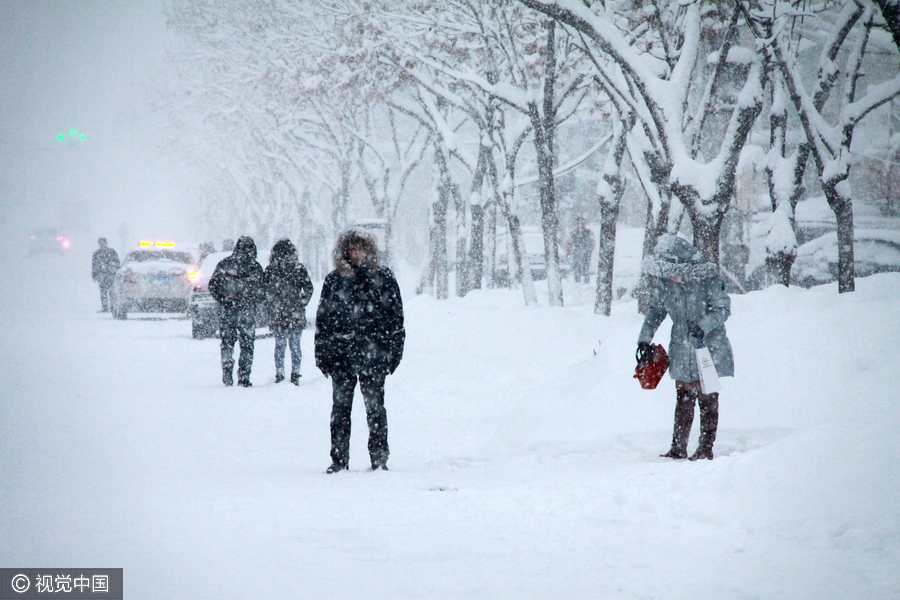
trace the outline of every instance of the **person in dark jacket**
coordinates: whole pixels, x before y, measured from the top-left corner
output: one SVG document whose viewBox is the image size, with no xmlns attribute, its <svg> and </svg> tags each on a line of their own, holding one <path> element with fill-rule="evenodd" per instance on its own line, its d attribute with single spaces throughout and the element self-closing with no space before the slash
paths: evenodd
<svg viewBox="0 0 900 600">
<path fill-rule="evenodd" d="M 567 251 L 572 262 L 575 282 L 580 282 L 581 278 L 584 278 L 585 283 L 589 283 L 590 279 L 589 270 L 591 257 L 595 244 L 594 233 L 586 227 L 585 219 L 579 217 L 576 222 L 576 226 L 571 235 L 569 241 Z"/>
<path fill-rule="evenodd" d="M 313 286 L 305 266 L 299 262 L 297 249 L 289 239 L 282 239 L 275 244 L 270 255 L 270 262 L 265 271 L 266 279 L 266 297 L 270 320 L 269 326 L 275 337 L 275 346 L 276 384 L 284 380 L 284 362 L 286 347 L 289 343 L 291 354 L 291 382 L 299 386 L 301 359 L 302 355 L 300 346 L 301 334 L 306 325 L 306 307 L 313 293 Z"/>
<path fill-rule="evenodd" d="M 650 360 L 652 337 L 667 315 L 673 320 L 669 349 L 669 374 L 676 382 L 676 406 L 672 447 L 663 457 L 678 459 L 687 458 L 687 444 L 694 416 L 694 404 L 700 403 L 700 435 L 697 449 L 689 460 L 713 459 L 713 444 L 716 438 L 718 421 L 718 393 L 702 394 L 695 352 L 701 339 L 709 350 L 719 377 L 734 376 L 734 361 L 731 346 L 726 334 L 724 324 L 730 315 L 730 299 L 726 292 L 724 279 L 719 275 L 717 266 L 706 259 L 701 252 L 685 239 L 672 234 L 664 234 L 657 242 L 653 255 L 646 259 L 643 268 L 657 280 L 655 292 L 638 338 L 638 352 L 639 362 Z"/>
<path fill-rule="evenodd" d="M 386 375 L 394 373 L 402 358 L 405 340 L 403 309 L 399 287 L 392 271 L 380 265 L 377 244 L 372 236 L 362 231 L 348 230 L 338 238 L 333 253 L 335 269 L 325 277 L 316 318 L 315 349 L 316 364 L 326 377 L 332 377 L 333 393 L 333 406 L 331 418 L 332 464 L 326 472 L 334 473 L 348 468 L 352 404 L 357 379 L 365 402 L 369 432 L 368 447 L 372 470 L 387 469 L 386 463 L 389 456 L 387 421 L 384 403 L 384 386 Z"/>
<path fill-rule="evenodd" d="M 239 239 L 231 256 L 227 257 L 218 263 L 209 283 L 209 290 L 219 306 L 220 319 L 221 359 L 223 371 L 223 383 L 227 386 L 233 385 L 233 351 L 236 340 L 240 342 L 240 353 L 238 369 L 238 385 L 244 387 L 252 386 L 249 379 L 253 360 L 256 314 L 258 306 L 265 298 L 264 271 L 256 260 L 257 250 L 252 238 L 245 236 Z"/>
<path fill-rule="evenodd" d="M 110 308 L 111 292 L 113 286 L 115 275 L 120 266 L 120 262 L 117 253 L 113 249 L 108 247 L 106 238 L 98 238 L 99 249 L 94 252 L 92 256 L 92 279 L 98 283 L 100 288 L 102 312 L 109 312 Z"/>
</svg>

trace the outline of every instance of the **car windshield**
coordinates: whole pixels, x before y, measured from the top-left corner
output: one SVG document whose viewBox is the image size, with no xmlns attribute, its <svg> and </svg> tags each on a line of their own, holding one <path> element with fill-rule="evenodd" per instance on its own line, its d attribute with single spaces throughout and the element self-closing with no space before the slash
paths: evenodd
<svg viewBox="0 0 900 600">
<path fill-rule="evenodd" d="M 129 253 L 126 260 L 130 262 L 167 261 L 188 264 L 192 264 L 192 259 L 190 254 L 185 252 L 178 252 L 170 250 L 142 250 Z"/>
</svg>

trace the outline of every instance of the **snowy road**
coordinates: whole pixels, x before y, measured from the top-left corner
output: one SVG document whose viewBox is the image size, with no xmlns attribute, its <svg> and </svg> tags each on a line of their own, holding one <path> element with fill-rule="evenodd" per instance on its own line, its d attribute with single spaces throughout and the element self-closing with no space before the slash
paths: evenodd
<svg viewBox="0 0 900 600">
<path fill-rule="evenodd" d="M 368 473 L 362 403 L 355 405 L 350 472 L 327 477 L 330 385 L 313 367 L 311 331 L 304 333 L 301 387 L 273 383 L 272 338 L 258 341 L 251 390 L 221 387 L 217 340 L 190 340 L 190 322 L 181 320 L 115 320 L 95 312 L 99 303 L 86 256 L 28 258 L 9 252 L 1 256 L 0 437 L 0 564 L 4 567 L 123 567 L 126 598 L 443 598 L 894 599 L 900 596 L 900 374 L 895 343 L 900 337 L 900 275 L 860 279 L 857 293 L 838 297 L 834 285 L 811 290 L 773 289 L 735 298 L 728 330 L 736 352 L 737 378 L 725 381 L 715 461 L 698 464 L 657 458 L 669 442 L 675 391 L 668 377 L 655 392 L 643 392 L 630 377 L 640 318 L 633 303 L 616 305 L 612 319 L 593 316 L 590 289 L 565 289 L 571 309 L 524 309 L 518 292 L 481 292 L 443 303 L 405 293 L 408 333 L 407 355 L 386 389 L 392 453 L 390 472 Z"/>
</svg>

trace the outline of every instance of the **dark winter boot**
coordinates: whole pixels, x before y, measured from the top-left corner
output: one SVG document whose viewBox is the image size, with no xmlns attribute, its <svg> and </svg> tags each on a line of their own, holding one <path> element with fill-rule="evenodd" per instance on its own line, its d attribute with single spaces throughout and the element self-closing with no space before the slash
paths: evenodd
<svg viewBox="0 0 900 600">
<path fill-rule="evenodd" d="M 275 376 L 275 382 L 276 384 L 279 383 L 284 380 L 284 375 L 280 374 L 279 374 Z"/>
<path fill-rule="evenodd" d="M 247 388 L 252 387 L 252 383 L 248 380 L 239 380 L 238 382 L 238 386 Z"/>
<path fill-rule="evenodd" d="M 687 445 L 694 416 L 694 404 L 698 396 L 698 392 L 692 390 L 682 389 L 678 389 L 676 395 L 677 399 L 675 412 L 672 445 L 669 451 L 661 456 L 676 459 L 682 459 L 687 458 Z"/>
<path fill-rule="evenodd" d="M 718 419 L 718 393 L 708 394 L 699 394 L 700 418 L 701 431 L 697 449 L 688 460 L 695 461 L 701 459 L 713 460 L 713 445 L 716 438 Z"/>
<path fill-rule="evenodd" d="M 292 373 L 291 376 L 290 380 L 292 384 L 299 386 L 299 380 L 301 376 L 301 375 L 296 373 Z"/>
<path fill-rule="evenodd" d="M 334 463 L 328 467 L 326 471 L 327 474 L 333 474 L 343 470 L 348 470 L 348 466 L 338 463 Z"/>
<path fill-rule="evenodd" d="M 232 371 L 228 370 L 223 370 L 223 384 L 226 386 L 233 386 L 233 378 Z"/>
</svg>

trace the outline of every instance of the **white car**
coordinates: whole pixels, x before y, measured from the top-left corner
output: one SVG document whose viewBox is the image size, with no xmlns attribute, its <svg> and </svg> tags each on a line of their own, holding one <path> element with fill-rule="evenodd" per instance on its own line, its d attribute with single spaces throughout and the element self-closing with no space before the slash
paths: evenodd
<svg viewBox="0 0 900 600">
<path fill-rule="evenodd" d="M 113 301 L 112 312 L 115 319 L 126 319 L 129 312 L 188 312 L 193 282 L 200 276 L 193 252 L 177 249 L 173 243 L 165 242 L 156 243 L 142 242 L 141 247 L 128 253 L 116 274 L 113 286 Z"/>
</svg>

